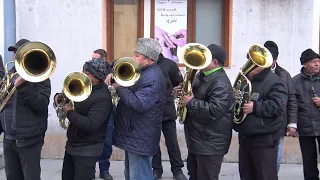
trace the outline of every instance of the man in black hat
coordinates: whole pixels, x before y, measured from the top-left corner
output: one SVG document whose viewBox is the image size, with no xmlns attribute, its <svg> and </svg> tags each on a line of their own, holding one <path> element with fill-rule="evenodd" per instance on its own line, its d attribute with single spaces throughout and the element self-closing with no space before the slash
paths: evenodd
<svg viewBox="0 0 320 180">
<path fill-rule="evenodd" d="M 294 85 L 297 91 L 298 111 L 298 127 L 300 147 L 302 155 L 303 162 L 304 178 L 307 180 L 319 180 L 319 171 L 317 167 L 318 163 L 317 160 L 317 156 L 319 149 L 317 151 L 317 141 L 319 145 L 320 143 L 320 97 L 318 97 L 320 93 L 320 56 L 311 49 L 307 49 L 301 53 L 300 61 L 302 66 L 300 74 L 296 75 L 293 79 Z"/>
<path fill-rule="evenodd" d="M 90 79 L 93 85 L 91 94 L 87 99 L 81 102 L 75 102 L 74 110 L 70 103 L 63 107 L 64 112 L 67 113 L 67 117 L 70 122 L 67 132 L 67 140 L 62 172 L 62 180 L 69 180 L 73 179 L 86 180 L 91 180 L 95 169 L 95 165 L 102 153 L 107 129 L 107 125 L 109 117 L 112 111 L 112 107 L 111 96 L 107 86 L 105 85 L 104 80 L 107 74 L 105 64 L 100 59 L 94 59 L 86 62 L 83 67 L 83 71 Z M 56 94 L 54 99 L 56 104 L 60 101 L 61 94 Z"/>
<path fill-rule="evenodd" d="M 171 166 L 171 170 L 173 174 L 173 178 L 177 180 L 187 180 L 186 176 L 183 173 L 182 169 L 184 166 L 182 159 L 177 137 L 176 125 L 176 121 L 177 117 L 173 94 L 172 95 L 173 87 L 179 86 L 181 82 L 182 84 L 183 78 L 177 64 L 170 59 L 165 58 L 161 52 L 160 54 L 157 63 L 160 68 L 161 69 L 165 79 L 166 91 L 166 99 L 164 111 L 162 117 L 162 131 L 164 136 L 167 149 Z M 152 161 L 153 174 L 155 179 L 161 179 L 163 173 L 163 169 L 161 157 L 161 150 L 159 146 L 158 152 L 153 156 Z"/>
<path fill-rule="evenodd" d="M 282 157 L 282 150 L 284 141 L 284 137 L 285 135 L 289 136 L 294 137 L 296 136 L 297 122 L 298 117 L 297 116 L 297 111 L 298 109 L 296 95 L 296 91 L 292 81 L 291 75 L 285 69 L 280 66 L 279 66 L 277 62 L 279 53 L 277 44 L 275 42 L 271 41 L 266 41 L 264 45 L 271 53 L 273 58 L 273 63 L 270 68 L 271 68 L 271 71 L 277 75 L 282 78 L 282 80 L 286 83 L 286 87 L 288 92 L 288 99 L 287 106 L 285 109 L 285 111 L 282 116 L 283 124 L 283 132 L 284 133 L 280 134 L 280 138 L 278 147 L 277 164 L 277 172 L 279 172 L 281 159 Z"/>
<path fill-rule="evenodd" d="M 224 63 L 226 59 L 226 53 L 223 48 L 214 44 L 208 45 L 208 47 L 212 54 L 212 60 L 210 64 L 196 75 L 192 83 L 192 96 L 184 96 L 183 104 L 186 105 L 188 111 L 184 126 L 188 152 L 187 166 L 190 176 L 190 180 L 198 180 L 202 179 L 209 180 L 218 180 L 222 162 L 224 156 L 228 151 L 230 145 L 232 133 L 232 122 L 233 116 L 234 98 L 232 86 L 223 68 Z"/>
<path fill-rule="evenodd" d="M 50 95 L 51 95 L 51 84 L 49 79 L 36 83 L 28 82 L 18 75 L 16 75 L 11 80 L 11 84 L 13 84 L 10 89 L 14 86 L 16 87 L 16 91 L 9 100 L 0 115 L 2 127 L 4 131 L 4 139 L 3 144 L 5 163 L 5 171 L 8 180 L 23 180 L 25 179 L 40 180 L 41 169 L 40 164 L 41 150 L 43 146 L 44 142 L 45 133 L 47 129 L 48 108 Z M 17 42 L 15 46 L 11 46 L 7 49 L 14 52 L 23 44 L 30 41 L 23 39 Z M 15 72 L 14 66 L 10 71 Z"/>
<path fill-rule="evenodd" d="M 251 100 L 243 105 L 243 112 L 247 115 L 241 124 L 234 124 L 234 129 L 238 132 L 239 144 L 239 166 L 240 178 L 246 180 L 278 180 L 276 163 L 277 161 L 277 157 L 278 145 L 280 137 L 280 133 L 283 134 L 282 127 L 283 121 L 282 116 L 285 111 L 288 95 L 285 83 L 280 77 L 273 73 L 272 73 L 270 68 L 257 67 L 248 74 L 246 75 L 252 84 L 252 96 Z"/>
</svg>

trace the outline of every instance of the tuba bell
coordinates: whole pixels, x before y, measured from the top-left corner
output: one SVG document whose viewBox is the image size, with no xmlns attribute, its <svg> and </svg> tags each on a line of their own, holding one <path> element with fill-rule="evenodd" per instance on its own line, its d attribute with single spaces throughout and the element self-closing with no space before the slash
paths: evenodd
<svg viewBox="0 0 320 180">
<path fill-rule="evenodd" d="M 5 71 L 6 75 L 4 79 L 0 81 L 0 102 L 1 100 L 0 108 L 0 112 L 1 112 L 16 89 L 10 81 L 18 75 L 27 81 L 32 82 L 40 82 L 45 80 L 49 78 L 53 73 L 56 67 L 56 59 L 55 55 L 53 51 L 50 47 L 45 44 L 41 42 L 28 42 L 21 46 L 16 52 L 14 57 L 14 61 L 11 61 L 5 64 Z M 17 72 L 9 72 L 8 67 L 9 63 L 14 63 L 14 66 Z"/>
<path fill-rule="evenodd" d="M 268 68 L 272 65 L 273 61 L 272 55 L 268 49 L 260 45 L 256 44 L 253 45 L 249 47 L 248 56 L 248 60 L 240 70 L 238 74 L 234 83 L 233 88 L 235 98 L 234 115 L 233 121 L 235 124 L 239 124 L 243 122 L 247 115 L 243 111 L 243 105 L 251 100 L 252 92 L 252 87 L 251 82 L 248 77 L 248 74 L 258 67 L 267 68 Z"/>
<path fill-rule="evenodd" d="M 212 59 L 212 55 L 210 50 L 205 46 L 201 44 L 197 43 L 189 43 L 182 47 L 180 51 L 178 51 L 178 58 L 182 60 L 186 67 L 185 70 L 186 75 L 185 73 L 184 79 L 182 85 L 182 89 L 178 96 L 177 97 L 177 115 L 179 119 L 180 124 L 184 124 L 187 112 L 187 108 L 182 104 L 184 95 L 191 95 L 191 83 L 197 71 L 197 70 L 202 69 L 206 67 L 211 63 Z"/>
<path fill-rule="evenodd" d="M 116 61 L 113 67 L 113 80 L 119 84 L 121 86 L 125 87 L 129 87 L 133 85 L 137 82 L 140 77 L 140 73 L 139 71 L 140 67 L 139 63 L 132 58 L 128 57 L 123 57 Z M 118 102 L 120 99 L 117 95 L 115 90 L 113 86 L 109 86 L 109 89 L 111 93 L 112 98 L 112 102 L 115 106 L 119 103 Z"/>
<path fill-rule="evenodd" d="M 79 102 L 83 101 L 88 98 L 92 91 L 92 83 L 89 77 L 85 74 L 81 72 L 71 72 L 65 79 L 63 85 L 63 89 L 61 95 L 62 95 L 59 100 L 60 101 L 58 105 L 54 102 L 53 105 L 56 111 L 57 115 L 59 119 L 60 126 L 65 129 L 67 129 L 69 125 L 70 121 L 67 121 L 67 114 L 63 112 L 63 107 L 68 104 L 72 104 L 73 108 L 74 106 L 74 102 Z"/>
</svg>

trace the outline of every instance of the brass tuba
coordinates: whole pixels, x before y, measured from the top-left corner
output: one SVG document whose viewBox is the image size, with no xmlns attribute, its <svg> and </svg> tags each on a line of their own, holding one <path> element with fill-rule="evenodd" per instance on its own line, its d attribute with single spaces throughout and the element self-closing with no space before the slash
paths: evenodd
<svg viewBox="0 0 320 180">
<path fill-rule="evenodd" d="M 127 87 L 134 85 L 138 80 L 140 77 L 140 73 L 139 71 L 140 67 L 139 63 L 132 58 L 128 57 L 123 57 L 116 61 L 113 67 L 113 78 L 120 86 Z M 120 99 L 117 95 L 115 89 L 114 90 L 113 86 L 109 86 L 109 89 L 111 93 L 113 105 L 114 103 L 115 107 Z"/>
<path fill-rule="evenodd" d="M 0 112 L 1 112 L 16 89 L 10 82 L 17 74 L 27 81 L 32 82 L 40 82 L 45 80 L 49 78 L 53 73 L 56 67 L 56 59 L 55 55 L 53 51 L 50 47 L 43 43 L 39 42 L 28 42 L 21 46 L 16 52 L 14 57 L 14 61 L 11 61 L 5 64 L 5 70 L 6 76 L 4 80 L 0 81 L 1 86 L 0 89 L 0 99 L 1 103 L 0 108 Z M 8 72 L 8 64 L 13 63 L 16 70 L 16 72 Z"/>
<path fill-rule="evenodd" d="M 258 67 L 268 68 L 272 65 L 273 61 L 272 55 L 267 48 L 257 44 L 255 44 L 249 47 L 248 56 L 248 60 L 240 70 L 240 71 L 237 76 L 233 86 L 234 95 L 235 97 L 234 116 L 233 120 L 235 124 L 239 124 L 243 122 L 243 121 L 247 115 L 243 111 L 243 105 L 251 100 L 252 90 L 252 86 L 250 81 L 248 77 L 247 78 L 248 74 Z"/>
<path fill-rule="evenodd" d="M 189 43 L 182 47 L 180 51 L 178 51 L 178 58 L 182 60 L 186 67 L 185 70 L 186 75 L 185 73 L 184 79 L 182 85 L 182 90 L 179 94 L 177 98 L 178 103 L 177 104 L 177 115 L 179 119 L 180 124 L 184 124 L 187 112 L 187 108 L 182 104 L 184 95 L 191 95 L 191 83 L 198 69 L 202 69 L 205 68 L 211 63 L 212 59 L 212 55 L 210 50 L 205 46 L 201 44 L 197 43 Z"/>
<path fill-rule="evenodd" d="M 81 72 L 71 72 L 65 79 L 63 85 L 63 89 L 61 95 L 62 95 L 59 100 L 60 101 L 58 105 L 54 102 L 53 105 L 56 111 L 57 115 L 59 119 L 60 126 L 65 129 L 67 129 L 69 125 L 70 121 L 67 121 L 67 114 L 63 112 L 63 107 L 67 104 L 72 104 L 74 108 L 74 102 L 79 102 L 83 101 L 88 98 L 92 91 L 92 83 L 89 77 L 85 74 Z"/>
</svg>

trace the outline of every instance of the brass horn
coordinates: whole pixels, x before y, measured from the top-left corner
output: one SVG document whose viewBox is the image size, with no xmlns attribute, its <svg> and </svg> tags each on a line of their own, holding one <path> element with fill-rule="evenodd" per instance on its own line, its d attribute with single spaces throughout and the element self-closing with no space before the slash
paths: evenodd
<svg viewBox="0 0 320 180">
<path fill-rule="evenodd" d="M 67 104 L 71 103 L 74 108 L 74 102 L 79 102 L 83 101 L 88 98 L 92 91 L 92 83 L 89 77 L 85 74 L 81 72 L 71 72 L 65 79 L 63 85 L 62 95 L 59 100 L 60 102 L 57 106 L 55 103 L 53 104 L 59 119 L 60 126 L 65 129 L 67 129 L 70 121 L 66 121 L 67 119 L 67 114 L 63 112 L 63 107 Z"/>
<path fill-rule="evenodd" d="M 125 57 L 118 59 L 115 63 L 113 67 L 114 75 L 113 73 L 113 78 L 120 86 L 129 87 L 133 85 L 137 82 L 140 77 L 140 71 L 139 73 L 140 66 L 138 62 L 132 58 L 130 57 Z M 112 86 L 108 88 L 111 92 L 112 97 L 112 101 L 114 105 L 118 105 L 117 104 L 120 98 L 117 95 L 114 89 Z"/>
<path fill-rule="evenodd" d="M 39 82 L 43 81 L 47 79 L 52 75 L 55 70 L 56 66 L 56 59 L 55 55 L 53 51 L 50 47 L 45 44 L 41 42 L 28 42 L 21 46 L 16 52 L 14 57 L 14 61 L 9 61 L 11 62 L 6 63 L 5 67 L 6 75 L 6 79 L 1 81 L 0 97 L 1 103 L 0 108 L 0 112 L 1 112 L 14 92 L 15 92 L 16 88 L 14 87 L 10 90 L 8 89 L 12 86 L 10 80 L 17 75 L 21 76 L 24 80 L 31 82 Z M 17 72 L 14 73 L 9 73 L 8 68 L 8 64 L 13 63 Z"/>
<path fill-rule="evenodd" d="M 243 122 L 247 115 L 243 111 L 243 105 L 251 100 L 252 90 L 252 86 L 250 81 L 248 77 L 247 78 L 248 74 L 258 67 L 267 68 L 268 68 L 272 65 L 273 61 L 272 55 L 268 49 L 260 45 L 256 44 L 249 46 L 248 56 L 248 60 L 247 61 L 240 70 L 234 83 L 233 88 L 235 99 L 234 114 L 234 118 L 233 120 L 235 124 L 239 124 Z"/>
<path fill-rule="evenodd" d="M 212 55 L 210 50 L 205 46 L 201 44 L 197 43 L 189 43 L 182 47 L 178 52 L 178 58 L 181 59 L 186 66 L 185 71 L 186 72 L 182 85 L 182 90 L 177 97 L 177 115 L 179 119 L 180 124 L 184 124 L 187 112 L 187 108 L 182 104 L 184 95 L 191 95 L 191 82 L 196 74 L 197 70 L 205 68 L 211 63 L 212 59 Z"/>
</svg>

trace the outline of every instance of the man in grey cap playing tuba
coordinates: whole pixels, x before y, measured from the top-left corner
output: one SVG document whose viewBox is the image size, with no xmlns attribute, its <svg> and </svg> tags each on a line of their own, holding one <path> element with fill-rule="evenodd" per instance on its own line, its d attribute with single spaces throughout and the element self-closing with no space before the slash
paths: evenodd
<svg viewBox="0 0 320 180">
<path fill-rule="evenodd" d="M 148 180 L 153 179 L 152 166 L 152 157 L 158 150 L 161 132 L 162 116 L 165 100 L 165 81 L 161 70 L 158 66 L 156 62 L 162 50 L 161 46 L 156 40 L 148 38 L 140 38 L 137 43 L 133 58 L 140 64 L 140 79 L 132 87 L 121 87 L 116 83 L 112 85 L 116 88 L 116 90 L 120 100 L 117 106 L 114 127 L 113 141 L 115 146 L 125 150 L 125 180 Z"/>
</svg>

